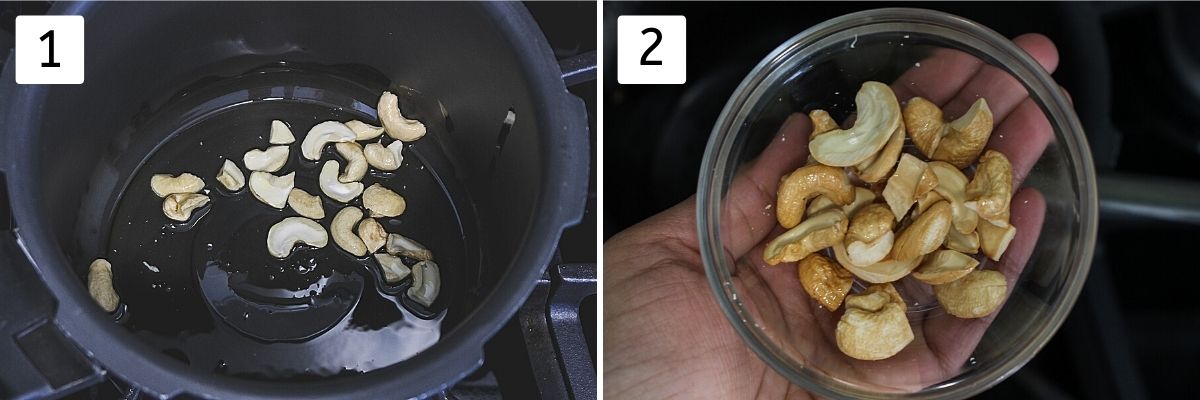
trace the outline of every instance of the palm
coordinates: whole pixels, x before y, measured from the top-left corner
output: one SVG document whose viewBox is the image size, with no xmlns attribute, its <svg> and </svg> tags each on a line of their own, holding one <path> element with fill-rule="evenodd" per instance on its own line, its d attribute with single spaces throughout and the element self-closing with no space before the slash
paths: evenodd
<svg viewBox="0 0 1200 400">
<path fill-rule="evenodd" d="M 713 298 L 700 259 L 695 228 L 695 202 L 690 199 L 619 234 L 605 243 L 604 316 L 605 392 L 613 398 L 780 397 L 804 397 L 808 394 L 766 366 L 744 343 L 728 323 Z M 773 201 L 778 177 L 804 163 L 809 125 L 807 118 L 797 115 L 785 122 L 776 139 L 758 158 L 740 171 L 730 191 L 731 221 L 725 249 L 740 263 L 733 282 L 740 299 L 763 326 L 781 327 L 770 334 L 785 337 L 797 354 L 818 361 L 828 374 L 899 390 L 914 390 L 956 375 L 976 346 L 993 317 L 969 320 L 948 317 L 937 311 L 910 319 L 923 321 L 913 326 L 915 340 L 897 355 L 882 361 L 858 361 L 839 354 L 833 336 L 840 313 L 822 309 L 802 290 L 793 264 L 768 266 L 760 260 L 763 243 L 780 232 L 773 213 L 758 208 Z M 998 71 L 978 65 L 978 60 L 960 53 L 943 53 L 922 62 L 927 67 L 909 71 L 893 86 L 902 101 L 917 94 L 942 105 L 948 116 L 961 114 L 977 95 L 988 99 L 998 124 L 990 146 L 1008 155 L 1014 167 L 1014 185 L 1018 186 L 1053 136 L 1044 116 L 1020 86 Z M 1006 274 L 1011 288 L 1031 253 L 1046 205 L 1036 190 L 1023 189 L 1013 197 L 1012 222 L 1019 231 L 997 269 Z M 1027 35 L 1014 40 L 1051 72 L 1057 65 L 1057 53 L 1052 44 L 1042 36 Z"/>
</svg>

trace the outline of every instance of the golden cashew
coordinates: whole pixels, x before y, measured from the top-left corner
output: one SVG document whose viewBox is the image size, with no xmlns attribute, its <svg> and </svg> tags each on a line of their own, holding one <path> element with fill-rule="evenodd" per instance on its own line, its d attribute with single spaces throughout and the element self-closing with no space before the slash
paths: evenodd
<svg viewBox="0 0 1200 400">
<path fill-rule="evenodd" d="M 915 338 L 905 314 L 906 306 L 891 284 L 872 285 L 863 294 L 847 296 L 845 312 L 837 324 L 836 337 L 838 348 L 846 355 L 859 360 L 879 360 L 888 358 L 898 353 Z"/>
<path fill-rule="evenodd" d="M 901 123 L 899 105 L 894 94 L 888 85 L 872 81 L 864 83 L 856 94 L 857 118 L 853 127 L 846 130 L 838 129 L 819 135 L 809 143 L 810 154 L 818 161 L 828 166 L 843 167 L 855 165 L 871 157 L 881 150 Z"/>
<path fill-rule="evenodd" d="M 367 247 L 368 252 L 373 253 L 384 247 L 388 238 L 388 234 L 379 222 L 372 218 L 365 218 L 357 225 L 357 233 L 360 238 Z"/>
<path fill-rule="evenodd" d="M 160 197 L 164 197 L 174 193 L 195 193 L 200 191 L 204 187 L 204 183 L 202 179 L 190 173 L 182 173 L 177 176 L 173 176 L 166 174 L 157 174 L 152 176 L 150 182 L 151 188 L 154 193 Z"/>
<path fill-rule="evenodd" d="M 348 183 L 360 181 L 366 174 L 368 167 L 367 160 L 363 153 L 363 146 L 355 142 L 340 142 L 335 144 L 335 149 L 347 162 L 345 170 L 338 178 L 339 182 Z"/>
<path fill-rule="evenodd" d="M 966 192 L 967 178 L 960 170 L 948 163 L 937 161 L 929 162 L 929 168 L 933 170 L 937 177 L 937 185 L 933 190 L 951 204 L 955 229 L 964 234 L 974 231 L 978 221 L 978 214 L 966 207 Z"/>
<path fill-rule="evenodd" d="M 912 142 L 923 155 L 930 158 L 934 153 L 947 129 L 941 109 L 935 104 L 920 97 L 915 97 L 907 101 L 903 109 L 903 120 Z"/>
<path fill-rule="evenodd" d="M 88 276 L 88 289 L 91 296 L 103 310 L 110 313 L 116 310 L 121 300 L 113 287 L 111 265 L 107 260 L 101 258 L 95 260 L 90 264 Z"/>
<path fill-rule="evenodd" d="M 798 264 L 798 273 L 799 279 L 805 291 L 825 308 L 831 312 L 836 310 L 841 304 L 845 296 L 849 291 L 853 282 L 853 275 L 848 271 L 831 260 L 819 254 L 814 253 L 802 259 Z"/>
<path fill-rule="evenodd" d="M 889 176 L 889 174 L 896 165 L 902 149 L 905 139 L 905 130 L 902 123 L 891 136 L 884 148 L 878 153 L 864 166 L 856 167 L 856 173 L 864 182 L 873 183 L 877 183 Z"/>
<path fill-rule="evenodd" d="M 764 251 L 764 260 L 770 265 L 775 265 L 781 262 L 792 262 L 800 260 L 812 253 L 836 244 L 840 244 L 844 237 L 848 222 L 845 213 L 835 208 L 813 216 L 769 242 Z"/>
<path fill-rule="evenodd" d="M 944 242 L 952 223 L 952 216 L 949 203 L 943 201 L 932 206 L 918 217 L 907 227 L 898 234 L 892 250 L 893 259 L 904 260 L 913 259 L 930 253 L 937 249 Z"/>
<path fill-rule="evenodd" d="M 929 207 L 938 202 L 944 200 L 942 196 L 935 191 L 931 191 L 917 199 L 917 209 L 914 215 L 918 215 L 925 212 Z M 933 170 L 931 168 L 927 170 Z"/>
<path fill-rule="evenodd" d="M 355 206 L 349 206 L 344 208 L 336 214 L 331 222 L 330 229 L 330 233 L 335 243 L 344 250 L 358 257 L 364 257 L 367 253 L 367 248 L 365 244 L 352 230 L 359 222 L 363 216 L 363 212 Z"/>
<path fill-rule="evenodd" d="M 393 171 L 399 168 L 403 160 L 402 149 L 403 151 L 403 142 L 397 140 L 385 147 L 380 143 L 369 143 L 363 149 L 363 153 L 367 161 L 370 166 L 382 171 Z"/>
<path fill-rule="evenodd" d="M 881 262 L 889 255 L 894 245 L 895 235 L 893 232 L 889 231 L 882 236 L 875 240 L 870 242 L 854 241 L 848 241 L 846 245 L 846 250 L 850 260 L 854 264 L 868 266 Z"/>
<path fill-rule="evenodd" d="M 426 128 L 424 124 L 419 121 L 406 118 L 403 116 L 399 108 L 397 96 L 390 92 L 385 91 L 380 98 L 377 107 L 377 111 L 378 117 L 388 135 L 393 138 L 407 142 L 414 141 L 420 138 L 426 134 Z"/>
<path fill-rule="evenodd" d="M 948 234 L 944 245 L 948 249 L 968 254 L 974 254 L 978 253 L 980 245 L 979 235 L 976 230 L 967 234 L 959 233 L 957 229 L 952 229 Z"/>
<path fill-rule="evenodd" d="M 873 202 L 876 198 L 875 193 L 869 189 L 861 187 L 854 187 L 854 200 L 850 203 L 839 207 L 848 215 L 852 215 L 859 209 L 864 206 Z M 811 201 L 805 211 L 806 216 L 810 216 L 837 205 L 827 196 L 823 195 L 819 195 Z"/>
<path fill-rule="evenodd" d="M 881 261 L 889 254 L 894 243 L 895 236 L 892 230 L 895 223 L 890 210 L 885 204 L 875 203 L 864 207 L 851 218 L 844 241 L 850 261 L 856 265 L 871 265 Z"/>
<path fill-rule="evenodd" d="M 312 195 L 301 189 L 297 188 L 293 188 L 289 194 L 287 200 L 287 205 L 302 216 L 315 220 L 323 219 L 325 215 L 322 202 L 318 196 Z"/>
<path fill-rule="evenodd" d="M 967 275 L 980 263 L 970 256 L 953 250 L 940 250 L 933 253 L 923 261 L 917 269 L 911 273 L 914 278 L 931 285 L 940 285 L 955 281 Z"/>
<path fill-rule="evenodd" d="M 907 153 L 902 154 L 894 172 L 888 180 L 883 190 L 882 195 L 892 212 L 896 221 L 903 219 L 915 201 L 916 188 L 927 167 L 926 163 Z"/>
<path fill-rule="evenodd" d="M 971 165 L 983 150 L 987 143 L 993 128 L 993 117 L 985 99 L 979 98 L 962 117 L 949 124 L 945 135 L 930 158 L 934 160 L 947 162 L 959 168 L 965 168 Z"/>
<path fill-rule="evenodd" d="M 162 207 L 163 212 L 168 218 L 178 221 L 188 221 L 193 211 L 205 205 L 209 202 L 210 198 L 206 195 L 195 193 L 174 193 L 167 196 L 164 200 Z"/>
<path fill-rule="evenodd" d="M 848 254 L 848 250 L 841 242 L 833 246 L 835 256 L 838 263 L 862 280 L 871 283 L 884 283 L 896 281 L 907 275 L 923 261 L 921 257 L 908 260 L 899 260 L 892 258 L 888 258 L 870 265 L 860 266 L 853 263 Z"/>
<path fill-rule="evenodd" d="M 395 217 L 403 214 L 406 208 L 406 200 L 400 195 L 386 188 L 379 183 L 375 183 L 366 189 L 363 193 L 363 207 L 370 211 L 371 217 Z"/>
<path fill-rule="evenodd" d="M 777 194 L 777 208 L 776 213 L 779 223 L 785 228 L 792 228 L 799 224 L 804 214 L 807 201 L 812 197 L 818 195 L 828 196 L 835 204 L 844 205 L 850 203 L 854 200 L 855 192 L 846 175 L 842 169 L 820 164 L 815 164 L 802 167 L 781 178 Z"/>
<path fill-rule="evenodd" d="M 245 176 L 235 163 L 228 159 L 225 159 L 216 177 L 217 181 L 223 185 L 227 189 L 231 191 L 236 191 L 241 189 L 246 183 Z"/>
<path fill-rule="evenodd" d="M 829 113 L 824 110 L 818 109 L 814 110 L 810 111 L 808 115 L 812 123 L 812 133 L 809 138 L 810 142 L 818 136 L 840 128 L 839 125 L 833 120 Z"/>
<path fill-rule="evenodd" d="M 914 198 L 920 199 L 937 187 L 938 181 L 936 173 L 927 166 L 927 167 L 919 179 L 914 192 Z"/>
<path fill-rule="evenodd" d="M 946 312 L 960 318 L 978 318 L 993 313 L 1003 302 L 1007 293 L 1007 281 L 1002 273 L 992 270 L 975 270 L 960 279 L 945 284 L 933 286 L 936 297 Z"/>
<path fill-rule="evenodd" d="M 967 200 L 964 205 L 994 225 L 1001 226 L 1007 225 L 1010 213 L 1010 203 L 1012 195 L 1012 168 L 1010 162 L 1002 153 L 992 150 L 987 150 L 979 160 L 974 177 L 965 189 Z"/>
<path fill-rule="evenodd" d="M 1003 227 L 999 227 L 989 223 L 980 223 L 977 229 L 979 237 L 980 247 L 986 256 L 995 261 L 999 261 L 1001 257 L 1006 250 L 1016 233 L 1016 228 L 1010 224 Z"/>
</svg>

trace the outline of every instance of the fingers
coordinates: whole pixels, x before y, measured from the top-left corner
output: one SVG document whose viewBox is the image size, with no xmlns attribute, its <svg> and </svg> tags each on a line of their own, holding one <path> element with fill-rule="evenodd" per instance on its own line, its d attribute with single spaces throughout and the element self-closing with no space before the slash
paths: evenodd
<svg viewBox="0 0 1200 400">
<path fill-rule="evenodd" d="M 1003 256 L 1000 262 L 993 264 L 994 268 L 1005 275 L 1008 286 L 1008 297 L 1012 295 L 1016 282 L 1031 256 L 1041 230 L 1046 208 L 1045 200 L 1041 194 L 1033 189 L 1023 189 L 1012 198 L 1011 221 L 1018 231 Z M 945 314 L 928 316 L 924 323 L 925 337 L 931 351 L 938 355 L 944 369 L 950 373 L 955 373 L 974 351 L 984 333 L 997 314 L 994 313 L 983 318 L 975 319 L 961 319 Z"/>
<path fill-rule="evenodd" d="M 1013 187 L 1018 188 L 1054 137 L 1054 132 L 1047 118 L 1040 107 L 1030 98 L 1025 98 L 1007 118 L 1000 122 L 989 140 L 988 147 L 1006 155 L 1012 165 L 1013 175 Z"/>
<path fill-rule="evenodd" d="M 1028 96 L 1026 89 L 1008 72 L 991 65 L 983 65 L 978 71 L 958 92 L 949 102 L 943 105 L 943 112 L 948 118 L 960 116 L 980 97 L 985 98 L 993 114 L 994 120 L 1001 121 Z M 1049 39 L 1039 34 L 1024 34 L 1012 40 L 1030 55 L 1050 73 L 1056 69 L 1059 61 L 1057 49 Z"/>
<path fill-rule="evenodd" d="M 976 73 L 983 64 L 981 60 L 962 51 L 950 49 L 937 49 L 933 55 L 917 63 L 898 78 L 891 86 L 899 101 L 904 102 L 913 97 L 919 96 L 937 104 L 942 104 L 951 99 Z"/>
</svg>

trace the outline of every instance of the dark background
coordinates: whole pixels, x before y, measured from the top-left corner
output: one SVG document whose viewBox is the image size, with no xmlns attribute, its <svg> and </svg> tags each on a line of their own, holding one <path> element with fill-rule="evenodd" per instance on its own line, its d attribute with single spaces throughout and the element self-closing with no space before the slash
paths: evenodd
<svg viewBox="0 0 1200 400">
<path fill-rule="evenodd" d="M 1200 311 L 1191 288 L 1200 280 L 1200 264 L 1190 250 L 1200 244 L 1200 88 L 1200 4 L 1130 3 L 738 3 L 605 3 L 604 8 L 604 95 L 606 203 L 603 224 L 605 238 L 695 193 L 700 159 L 716 117 L 738 83 L 762 58 L 782 42 L 814 24 L 852 11 L 895 6 L 927 8 L 950 12 L 981 23 L 1010 38 L 1029 31 L 1045 34 L 1057 44 L 1061 61 L 1054 78 L 1071 93 L 1089 139 L 1099 177 L 1101 221 L 1095 259 L 1085 288 L 1068 319 L 1051 342 L 1025 367 L 981 398 L 1195 398 L 1200 377 Z M 683 85 L 620 85 L 615 82 L 616 17 L 620 15 L 683 15 L 688 18 L 687 83 Z"/>
</svg>

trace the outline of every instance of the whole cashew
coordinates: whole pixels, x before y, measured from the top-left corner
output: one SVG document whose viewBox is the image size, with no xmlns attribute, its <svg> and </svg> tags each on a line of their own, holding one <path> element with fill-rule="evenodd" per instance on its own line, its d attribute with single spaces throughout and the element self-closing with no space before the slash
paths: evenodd
<svg viewBox="0 0 1200 400">
<path fill-rule="evenodd" d="M 328 237 L 324 228 L 314 221 L 303 217 L 288 217 L 270 227 L 266 241 L 268 251 L 272 256 L 282 259 L 288 257 L 297 243 L 302 243 L 317 248 L 322 248 L 328 244 Z"/>
<path fill-rule="evenodd" d="M 384 247 L 388 237 L 388 234 L 379 222 L 372 218 L 363 218 L 357 227 L 357 233 L 367 248 L 368 252 L 373 253 Z"/>
<path fill-rule="evenodd" d="M 810 154 L 818 161 L 828 166 L 843 167 L 855 165 L 869 158 L 881 150 L 901 123 L 900 108 L 895 96 L 887 84 L 870 81 L 864 83 L 856 95 L 857 119 L 853 127 L 847 130 L 838 129 L 819 135 L 809 143 Z"/>
<path fill-rule="evenodd" d="M 345 170 L 337 179 L 343 183 L 348 183 L 360 181 L 365 175 L 367 171 L 367 161 L 363 153 L 363 147 L 359 144 L 355 142 L 340 142 L 335 144 L 335 149 L 347 162 Z"/>
<path fill-rule="evenodd" d="M 177 176 L 173 176 L 166 174 L 157 174 L 152 176 L 150 181 L 151 189 L 157 196 L 162 197 L 175 193 L 195 193 L 200 191 L 204 187 L 204 183 L 202 179 L 190 173 L 182 173 Z"/>
<path fill-rule="evenodd" d="M 892 170 L 896 165 L 902 149 L 905 139 L 905 130 L 902 123 L 891 136 L 884 148 L 863 168 L 857 168 L 856 174 L 865 182 L 872 183 L 877 183 L 887 177 Z"/>
<path fill-rule="evenodd" d="M 318 178 L 319 185 L 323 193 L 327 196 L 335 200 L 343 203 L 347 203 L 360 195 L 363 191 L 363 184 L 359 182 L 342 183 L 338 178 L 339 164 L 337 160 L 329 160 L 323 165 Z"/>
<path fill-rule="evenodd" d="M 243 157 L 243 162 L 250 171 L 276 172 L 286 164 L 289 153 L 289 147 L 285 145 L 270 146 L 265 150 L 252 149 L 246 152 Z"/>
<path fill-rule="evenodd" d="M 330 232 L 335 243 L 344 250 L 358 257 L 364 257 L 368 252 L 367 247 L 360 237 L 353 232 L 353 229 L 363 217 L 363 212 L 355 206 L 349 206 L 344 208 L 336 214 L 331 222 Z"/>
<path fill-rule="evenodd" d="M 1002 153 L 992 150 L 987 150 L 979 160 L 974 177 L 965 189 L 967 200 L 964 205 L 994 225 L 1003 226 L 1008 224 L 1010 212 L 1010 203 L 1012 195 L 1012 168 L 1010 162 Z"/>
<path fill-rule="evenodd" d="M 888 258 L 870 265 L 862 266 L 853 264 L 843 243 L 838 243 L 833 246 L 835 256 L 839 264 L 864 281 L 871 283 L 886 283 L 898 280 L 907 275 L 922 262 L 922 257 L 906 260 L 900 260 L 892 258 Z"/>
<path fill-rule="evenodd" d="M 403 142 L 397 140 L 385 147 L 380 143 L 369 143 L 363 148 L 363 153 L 369 165 L 381 171 L 393 171 L 399 168 L 403 160 L 402 149 L 403 151 Z"/>
<path fill-rule="evenodd" d="M 892 252 L 893 258 L 901 260 L 913 259 L 930 253 L 937 249 L 944 242 L 952 223 L 952 216 L 949 203 L 943 201 L 935 204 L 917 218 L 906 228 L 898 233 Z"/>
<path fill-rule="evenodd" d="M 1000 228 L 990 223 L 980 223 L 977 229 L 979 237 L 980 248 L 987 257 L 998 262 L 1016 234 L 1016 228 L 1010 224 Z"/>
<path fill-rule="evenodd" d="M 792 262 L 800 260 L 817 251 L 842 242 L 848 222 L 844 213 L 839 209 L 834 208 L 815 215 L 770 241 L 764 250 L 763 259 L 770 265 L 775 265 L 781 262 Z"/>
<path fill-rule="evenodd" d="M 249 181 L 249 188 L 254 197 L 266 204 L 277 209 L 282 209 L 286 204 L 290 193 L 294 187 L 295 171 L 283 176 L 276 176 L 266 172 L 255 171 L 251 173 Z"/>
<path fill-rule="evenodd" d="M 931 285 L 940 285 L 955 281 L 967 275 L 980 263 L 970 256 L 953 250 L 940 250 L 933 253 L 923 261 L 917 269 L 911 273 L 914 278 Z"/>
<path fill-rule="evenodd" d="M 345 123 L 345 125 L 353 131 L 356 136 L 355 141 L 371 140 L 380 136 L 385 132 L 385 128 L 371 125 L 358 120 L 353 120 Z"/>
<path fill-rule="evenodd" d="M 101 258 L 93 261 L 89 266 L 88 281 L 88 289 L 91 296 L 103 310 L 110 313 L 116 310 L 120 302 L 120 298 L 113 287 L 111 265 L 107 260 Z"/>
<path fill-rule="evenodd" d="M 336 121 L 326 121 L 315 125 L 309 130 L 301 144 L 302 155 L 306 160 L 315 161 L 319 160 L 325 145 L 331 142 L 347 142 L 354 141 L 357 136 L 351 129 L 344 124 Z"/>
<path fill-rule="evenodd" d="M 207 204 L 211 200 L 208 196 L 196 193 L 174 193 L 167 196 L 164 200 L 162 207 L 163 212 L 168 218 L 178 221 L 188 221 L 193 211 Z"/>
<path fill-rule="evenodd" d="M 904 110 L 904 121 L 917 148 L 932 160 L 945 161 L 959 168 L 965 168 L 974 162 L 987 143 L 992 130 L 993 117 L 985 99 L 979 98 L 963 116 L 950 123 L 945 123 L 940 109 L 920 96 L 909 100 Z"/>
<path fill-rule="evenodd" d="M 960 318 L 977 318 L 985 316 L 997 310 L 1004 300 L 1007 293 L 1007 281 L 1002 273 L 992 270 L 975 270 L 961 278 L 945 284 L 933 286 L 936 297 L 946 312 Z"/>
<path fill-rule="evenodd" d="M 374 183 L 363 192 L 363 205 L 370 213 L 372 217 L 395 217 L 403 214 L 406 208 L 406 201 L 404 197 L 390 190 L 378 183 Z"/>
<path fill-rule="evenodd" d="M 839 348 L 846 355 L 859 360 L 879 360 L 888 358 L 898 353 L 915 338 L 906 316 L 906 305 L 891 284 L 873 285 L 862 294 L 846 296 L 846 310 L 836 326 L 836 341 Z"/>
<path fill-rule="evenodd" d="M 426 134 L 426 128 L 424 124 L 419 121 L 410 119 L 404 117 L 399 109 L 397 96 L 390 92 L 385 91 L 381 96 L 377 106 L 377 114 L 387 133 L 390 137 L 407 142 L 414 141 L 422 137 Z"/>
<path fill-rule="evenodd" d="M 836 204 L 843 205 L 850 203 L 854 200 L 854 188 L 850 183 L 845 173 L 839 168 L 817 164 L 802 167 L 781 178 L 777 194 L 777 219 L 784 228 L 791 228 L 799 224 L 804 214 L 807 201 L 812 197 L 818 195 L 825 195 Z"/>
<path fill-rule="evenodd" d="M 856 265 L 871 265 L 881 261 L 889 255 L 893 245 L 895 237 L 892 229 L 895 223 L 892 213 L 885 204 L 875 203 L 866 206 L 853 215 L 848 226 L 845 242 L 847 252 L 852 263 Z"/>
<path fill-rule="evenodd" d="M 836 310 L 841 304 L 845 296 L 849 291 L 853 282 L 853 275 L 835 262 L 819 254 L 813 253 L 798 262 L 798 273 L 799 279 L 804 289 L 811 297 L 819 302 L 823 307 L 831 312 Z"/>
</svg>

